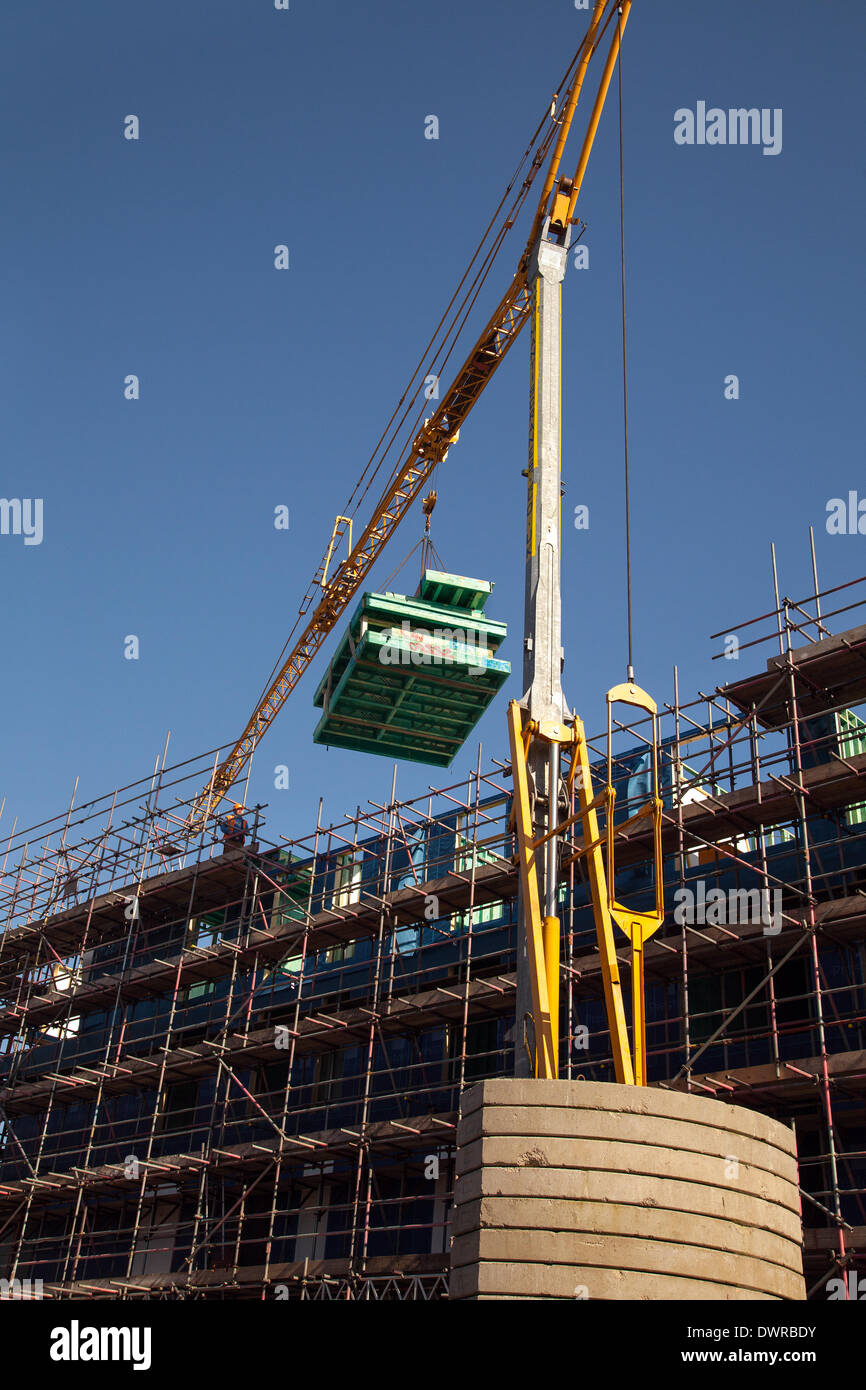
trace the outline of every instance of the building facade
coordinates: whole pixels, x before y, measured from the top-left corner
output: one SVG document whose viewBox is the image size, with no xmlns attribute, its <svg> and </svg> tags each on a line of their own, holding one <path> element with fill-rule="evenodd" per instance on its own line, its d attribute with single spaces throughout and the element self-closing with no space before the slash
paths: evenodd
<svg viewBox="0 0 866 1390">
<path fill-rule="evenodd" d="M 418 800 L 390 802 L 294 842 L 274 838 L 264 807 L 255 811 L 243 846 L 205 838 L 192 850 L 179 842 L 183 777 L 198 778 L 198 767 L 150 785 L 147 812 L 59 819 L 54 846 L 6 864 L 0 959 L 0 1278 L 37 1281 L 51 1298 L 447 1298 L 456 1119 L 462 1090 L 483 1078 L 514 1073 L 514 1048 L 526 1045 L 526 1024 L 515 1020 L 516 886 L 508 766 L 481 767 L 472 776 Z M 866 629 L 796 644 L 786 612 L 787 645 L 761 672 L 693 702 L 666 707 L 661 754 L 667 922 L 646 950 L 649 1080 L 760 1109 L 795 1127 L 800 1158 L 807 1283 L 813 1298 L 828 1298 L 844 1272 L 866 1269 L 866 822 L 866 728 L 853 710 L 866 696 Z M 581 871 L 579 827 L 563 837 L 560 1073 L 570 1078 L 613 1080 L 592 916 Z M 639 822 L 616 837 L 616 896 L 638 908 L 651 902 L 651 841 Z M 625 820 L 648 796 L 646 729 L 622 729 L 615 759 L 618 817 Z"/>
</svg>

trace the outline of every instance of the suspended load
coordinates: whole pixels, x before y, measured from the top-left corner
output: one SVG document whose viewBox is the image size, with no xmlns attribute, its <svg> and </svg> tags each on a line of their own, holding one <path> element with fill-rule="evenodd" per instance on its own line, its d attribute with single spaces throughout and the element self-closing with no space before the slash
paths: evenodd
<svg viewBox="0 0 866 1390">
<path fill-rule="evenodd" d="M 324 710 L 313 737 L 316 743 L 441 766 L 449 765 L 510 673 L 510 664 L 494 655 L 507 635 L 507 625 L 484 616 L 484 609 L 493 587 L 491 582 L 426 569 L 416 594 L 411 597 L 393 593 L 365 593 L 315 695 L 314 704 Z"/>
</svg>

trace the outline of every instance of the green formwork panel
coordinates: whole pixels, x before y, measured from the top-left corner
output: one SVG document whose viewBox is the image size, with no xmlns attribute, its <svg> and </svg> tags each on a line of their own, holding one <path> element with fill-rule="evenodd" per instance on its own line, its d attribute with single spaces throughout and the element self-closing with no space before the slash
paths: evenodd
<svg viewBox="0 0 866 1390">
<path fill-rule="evenodd" d="M 418 597 L 433 604 L 455 607 L 468 611 L 482 611 L 492 591 L 493 586 L 490 582 L 426 569 L 419 587 Z"/>
<path fill-rule="evenodd" d="M 338 662 L 335 656 L 328 676 L 317 691 L 317 700 L 325 709 L 313 736 L 317 743 L 445 767 L 449 765 L 510 673 L 510 664 L 489 655 L 486 646 L 450 640 L 429 629 L 393 627 L 379 631 L 368 628 L 354 645 L 354 653 Z M 498 624 L 497 643 L 504 634 L 504 625 Z M 429 616 L 441 618 L 442 608 Z"/>
<path fill-rule="evenodd" d="M 391 631 L 395 629 L 447 633 L 487 650 L 493 656 L 507 635 L 506 624 L 484 617 L 482 610 L 441 603 L 434 603 L 417 595 L 411 597 L 390 593 L 368 593 L 364 594 L 353 613 L 346 631 L 314 696 L 314 705 L 323 708 L 325 692 L 329 685 L 334 689 L 353 659 L 353 653 L 366 631 Z M 438 584 L 440 579 L 452 582 L 441 591 L 454 595 L 467 592 L 466 586 L 473 584 L 486 590 L 479 601 L 486 602 L 491 586 L 483 582 L 426 571 L 425 579 Z"/>
</svg>

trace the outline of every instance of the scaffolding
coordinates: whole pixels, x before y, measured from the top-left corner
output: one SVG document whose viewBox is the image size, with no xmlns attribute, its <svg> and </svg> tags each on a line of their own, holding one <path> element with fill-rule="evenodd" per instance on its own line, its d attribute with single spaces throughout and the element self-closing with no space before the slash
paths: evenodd
<svg viewBox="0 0 866 1390">
<path fill-rule="evenodd" d="M 164 754 L 148 777 L 1 842 L 0 893 L 0 1279 L 39 1281 L 44 1298 L 446 1299 L 456 1123 L 461 1092 L 481 1078 L 512 1073 L 526 1027 L 515 1018 L 517 889 L 509 765 L 479 751 L 472 774 L 408 800 L 391 795 L 326 826 L 294 840 L 272 835 L 267 807 L 253 806 L 245 844 L 226 842 L 212 813 L 194 843 L 181 837 L 186 815 L 220 750 L 172 767 Z M 661 710 L 666 924 L 645 948 L 649 1081 L 755 1107 L 797 1127 L 803 1202 L 809 1292 L 822 1297 L 827 1279 L 862 1265 L 866 1239 L 866 727 L 853 711 L 866 697 L 866 626 L 831 635 L 827 623 L 866 604 L 866 578 L 776 608 L 722 634 L 724 668 L 773 643 L 765 669 L 682 703 L 675 670 L 672 700 Z M 576 826 L 561 841 L 561 1077 L 613 1080 L 598 953 Z M 618 819 L 645 800 L 649 728 L 638 719 L 615 727 Z M 651 834 L 639 822 L 617 833 L 617 896 L 639 910 L 652 893 Z M 606 734 L 589 741 L 599 770 L 606 763 Z"/>
</svg>

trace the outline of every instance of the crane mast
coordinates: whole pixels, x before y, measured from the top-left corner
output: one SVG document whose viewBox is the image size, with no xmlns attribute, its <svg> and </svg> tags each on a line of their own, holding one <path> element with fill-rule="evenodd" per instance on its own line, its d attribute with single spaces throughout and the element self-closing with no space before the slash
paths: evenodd
<svg viewBox="0 0 866 1390">
<path fill-rule="evenodd" d="M 532 301 L 529 444 L 525 581 L 524 695 L 509 706 L 508 720 L 514 788 L 514 819 L 519 877 L 515 1071 L 518 1076 L 558 1077 L 560 968 L 559 839 L 563 830 L 580 819 L 584 841 L 573 858 L 586 860 L 615 1072 L 618 1082 L 646 1084 L 646 1048 L 643 994 L 643 944 L 664 920 L 660 850 L 661 804 L 658 794 L 656 705 L 635 683 L 630 666 L 627 682 L 608 691 L 608 768 L 606 786 L 594 797 L 589 752 L 582 721 L 568 710 L 562 689 L 561 602 L 561 311 L 573 210 L 617 58 L 631 3 L 623 0 L 573 183 L 561 182 L 528 264 L 528 280 Z M 653 722 L 653 785 L 651 799 L 630 819 L 653 818 L 655 905 L 649 912 L 628 910 L 614 900 L 614 784 L 611 755 L 611 706 L 618 700 L 649 712 Z M 634 1048 L 630 1044 L 613 929 L 615 923 L 632 945 L 632 1008 Z M 597 813 L 602 806 L 606 813 L 607 863 L 602 852 Z M 578 813 L 564 820 L 562 806 L 576 793 Z M 562 753 L 571 758 L 566 780 L 562 775 Z"/>
</svg>

